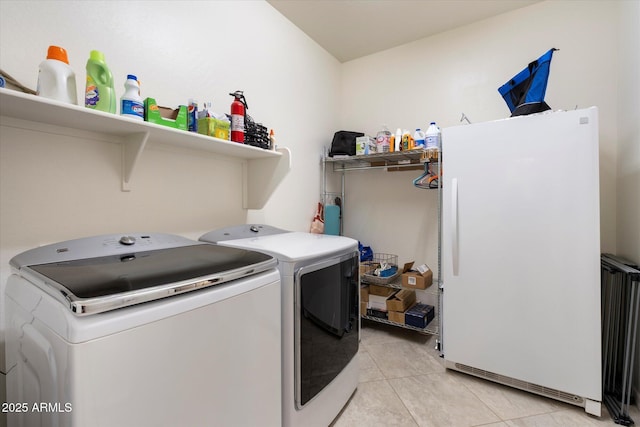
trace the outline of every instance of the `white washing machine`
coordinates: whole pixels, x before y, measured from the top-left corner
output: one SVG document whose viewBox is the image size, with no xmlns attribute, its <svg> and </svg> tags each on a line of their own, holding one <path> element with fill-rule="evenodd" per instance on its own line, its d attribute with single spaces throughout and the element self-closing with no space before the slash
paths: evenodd
<svg viewBox="0 0 640 427">
<path fill-rule="evenodd" d="M 7 403 L 9 426 L 73 427 L 174 426 L 281 426 L 280 278 L 274 257 L 252 251 L 214 246 L 167 234 L 120 236 L 111 235 L 80 239 L 36 248 L 14 257 L 10 262 L 14 272 L 6 285 L 7 357 Z"/>
<path fill-rule="evenodd" d="M 286 231 L 264 225 L 243 225 L 209 232 L 199 239 L 227 247 L 241 248 L 265 253 L 277 257 L 282 283 L 282 414 L 284 427 L 327 427 L 339 413 L 357 388 L 359 372 L 358 353 L 360 324 L 359 307 L 359 256 L 357 241 L 346 237 Z"/>
</svg>

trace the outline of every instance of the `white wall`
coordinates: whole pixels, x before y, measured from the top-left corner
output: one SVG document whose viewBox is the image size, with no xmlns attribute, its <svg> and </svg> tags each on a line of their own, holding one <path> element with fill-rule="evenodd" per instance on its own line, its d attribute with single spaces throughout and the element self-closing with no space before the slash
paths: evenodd
<svg viewBox="0 0 640 427">
<path fill-rule="evenodd" d="M 320 183 L 319 153 L 336 128 L 340 64 L 264 1 L 167 2 L 55 1 L 0 1 L 0 68 L 28 86 L 36 88 L 38 65 L 45 57 L 50 43 L 64 47 L 75 71 L 79 95 L 84 89 L 85 65 L 91 49 L 102 51 L 114 76 L 118 97 L 123 93 L 126 74 L 135 74 L 140 78 L 143 97 L 152 96 L 162 105 L 175 107 L 192 97 L 201 101 L 213 101 L 214 109 L 227 113 L 232 99 L 227 93 L 240 89 L 245 91 L 251 117 L 276 131 L 279 144 L 291 148 L 293 168 L 262 211 L 246 211 L 241 208 L 241 162 L 198 151 L 153 144 L 144 152 L 133 179 L 131 192 L 120 192 L 120 146 L 99 135 L 61 130 L 61 135 L 23 129 L 5 120 L 0 127 L 0 304 L 3 308 L 4 285 L 9 274 L 8 261 L 18 252 L 48 243 L 94 234 L 157 231 L 175 233 L 194 238 L 211 229 L 253 221 L 262 221 L 291 230 L 308 230 L 318 198 Z M 4 371 L 4 317 L 0 314 L 0 371 Z"/>
<path fill-rule="evenodd" d="M 601 238 L 603 251 L 616 251 L 615 222 L 616 218 L 615 185 L 617 126 L 617 28 L 618 6 L 617 2 L 581 1 L 550 1 L 537 4 L 457 29 L 346 63 L 343 65 L 341 127 L 375 134 L 384 122 L 391 128 L 424 129 L 431 120 L 443 127 L 459 125 L 462 111 L 474 122 L 505 118 L 511 114 L 496 89 L 551 47 L 559 48 L 552 61 L 546 101 L 554 110 L 597 105 L 600 109 Z M 436 266 L 436 194 L 411 187 L 411 182 L 420 172 L 351 172 L 347 177 L 347 187 L 345 229 L 348 234 L 372 245 L 374 251 L 396 253 L 402 262 L 414 259 Z M 551 183 L 554 177 L 541 177 L 541 182 Z"/>
<path fill-rule="evenodd" d="M 617 254 L 640 264 L 640 124 L 638 120 L 640 113 L 640 1 L 626 1 L 621 4 L 620 23 L 620 38 L 619 42 L 620 58 L 618 96 L 619 100 L 618 117 L 619 137 L 617 165 Z M 640 408 L 640 337 L 637 341 L 634 375 L 634 388 L 636 392 L 636 402 Z"/>
</svg>

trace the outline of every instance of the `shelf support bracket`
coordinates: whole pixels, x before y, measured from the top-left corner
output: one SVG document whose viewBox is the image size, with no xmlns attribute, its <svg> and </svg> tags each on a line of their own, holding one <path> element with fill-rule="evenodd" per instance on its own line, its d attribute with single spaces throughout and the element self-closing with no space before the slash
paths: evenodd
<svg viewBox="0 0 640 427">
<path fill-rule="evenodd" d="M 150 132 L 146 130 L 146 132 L 133 133 L 123 137 L 122 150 L 122 191 L 127 192 L 131 190 L 130 183 L 133 172 L 143 150 L 149 138 Z"/>
<path fill-rule="evenodd" d="M 243 164 L 243 209 L 262 209 L 280 183 L 291 169 L 291 153 L 289 149 L 285 147 L 276 149 L 283 155 L 278 157 L 251 159 Z"/>
</svg>

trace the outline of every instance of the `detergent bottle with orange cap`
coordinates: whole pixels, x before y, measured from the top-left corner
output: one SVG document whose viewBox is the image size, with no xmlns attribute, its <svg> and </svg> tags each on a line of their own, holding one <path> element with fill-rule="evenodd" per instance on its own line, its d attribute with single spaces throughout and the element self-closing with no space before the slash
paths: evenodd
<svg viewBox="0 0 640 427">
<path fill-rule="evenodd" d="M 75 74 L 72 68 L 70 67 L 66 50 L 62 47 L 51 45 L 48 49 L 46 60 L 39 65 L 39 69 L 37 87 L 36 91 L 37 95 L 52 99 L 77 105 L 77 92 Z"/>
<path fill-rule="evenodd" d="M 104 53 L 96 50 L 92 50 L 86 66 L 87 78 L 86 76 L 85 107 L 116 114 L 116 100 L 113 75 L 105 63 Z"/>
</svg>

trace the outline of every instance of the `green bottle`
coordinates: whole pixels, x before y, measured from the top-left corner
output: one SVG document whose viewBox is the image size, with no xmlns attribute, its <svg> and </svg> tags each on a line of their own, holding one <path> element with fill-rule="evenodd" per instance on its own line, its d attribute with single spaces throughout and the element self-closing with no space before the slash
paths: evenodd
<svg viewBox="0 0 640 427">
<path fill-rule="evenodd" d="M 92 50 L 86 66 L 87 77 L 86 78 L 85 103 L 85 107 L 116 114 L 116 100 L 113 75 L 107 66 L 104 59 L 104 55 L 101 51 Z"/>
</svg>

